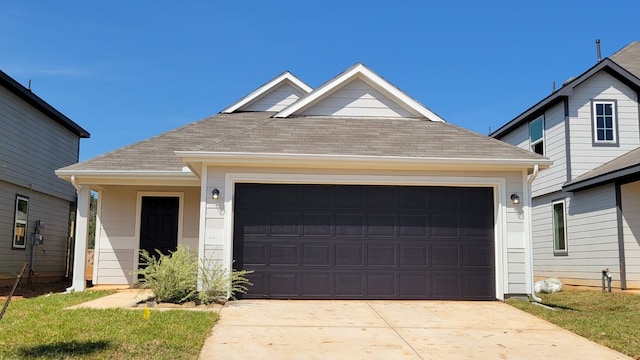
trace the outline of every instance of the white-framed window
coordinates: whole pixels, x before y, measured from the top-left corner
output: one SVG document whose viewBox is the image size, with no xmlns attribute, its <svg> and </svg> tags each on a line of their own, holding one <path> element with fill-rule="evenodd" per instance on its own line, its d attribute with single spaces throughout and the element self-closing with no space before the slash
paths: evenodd
<svg viewBox="0 0 640 360">
<path fill-rule="evenodd" d="M 14 222 L 14 233 L 12 245 L 12 248 L 21 249 L 25 249 L 27 242 L 27 230 L 28 218 L 29 198 L 21 195 L 16 195 L 15 209 Z"/>
<path fill-rule="evenodd" d="M 566 218 L 565 199 L 557 201 L 552 202 L 553 233 L 554 247 L 554 253 L 559 254 L 567 254 L 567 233 Z"/>
<path fill-rule="evenodd" d="M 532 121 L 529 124 L 530 146 L 532 151 L 541 155 L 544 155 L 544 115 Z"/>
<path fill-rule="evenodd" d="M 592 104 L 593 132 L 593 140 L 594 144 L 618 144 L 617 133 L 618 133 L 617 128 L 616 103 L 617 102 L 608 100 L 606 101 L 593 101 Z"/>
</svg>

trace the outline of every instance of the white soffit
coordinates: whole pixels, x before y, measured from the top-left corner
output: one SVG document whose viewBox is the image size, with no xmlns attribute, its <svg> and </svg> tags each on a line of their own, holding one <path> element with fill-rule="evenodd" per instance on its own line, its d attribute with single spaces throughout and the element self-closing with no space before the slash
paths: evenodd
<svg viewBox="0 0 640 360">
<path fill-rule="evenodd" d="M 286 71 L 269 81 L 235 103 L 223 110 L 222 113 L 232 113 L 239 110 L 255 101 L 256 100 L 263 97 L 287 83 L 304 94 L 310 93 L 313 89 L 295 76 L 290 71 Z"/>
<path fill-rule="evenodd" d="M 386 96 L 392 101 L 407 111 L 419 117 L 423 117 L 429 120 L 434 121 L 444 122 L 444 120 L 421 104 L 393 85 L 378 75 L 361 63 L 357 63 L 351 67 L 327 82 L 296 102 L 279 112 L 274 116 L 282 118 L 301 114 L 329 96 L 353 81 L 358 79 L 363 81 Z"/>
</svg>

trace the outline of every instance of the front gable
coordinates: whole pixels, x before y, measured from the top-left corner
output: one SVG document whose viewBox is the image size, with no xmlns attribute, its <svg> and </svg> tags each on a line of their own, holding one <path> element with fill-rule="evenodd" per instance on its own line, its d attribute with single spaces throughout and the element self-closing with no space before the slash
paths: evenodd
<svg viewBox="0 0 640 360">
<path fill-rule="evenodd" d="M 363 65 L 358 63 L 327 82 L 298 101 L 287 107 L 274 116 L 278 118 L 301 116 L 367 117 L 425 118 L 432 121 L 445 122 L 440 117 Z"/>
<path fill-rule="evenodd" d="M 312 91 L 312 88 L 303 82 L 288 71 L 285 72 L 272 79 L 235 103 L 223 110 L 222 113 L 231 113 L 239 111 L 252 111 L 254 112 L 279 111 L 294 103 L 301 98 Z"/>
</svg>

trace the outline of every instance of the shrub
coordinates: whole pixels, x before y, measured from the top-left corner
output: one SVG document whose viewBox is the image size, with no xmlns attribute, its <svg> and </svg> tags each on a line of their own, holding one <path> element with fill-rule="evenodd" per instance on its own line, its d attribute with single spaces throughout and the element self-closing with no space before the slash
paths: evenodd
<svg viewBox="0 0 640 360">
<path fill-rule="evenodd" d="M 179 244 L 176 251 L 166 255 L 156 249 L 157 257 L 150 254 L 145 250 L 141 251 L 143 269 L 136 270 L 136 274 L 142 277 L 140 281 L 142 288 L 151 289 L 154 293 L 157 302 L 183 303 L 188 301 L 197 300 L 204 304 L 209 304 L 226 300 L 229 296 L 234 299 L 236 294 L 247 292 L 249 286 L 253 285 L 246 276 L 253 272 L 244 270 L 234 270 L 230 272 L 221 264 L 217 263 L 213 265 L 209 261 L 198 266 L 197 253 Z M 197 288 L 198 274 L 202 284 L 202 290 L 198 293 Z"/>
<path fill-rule="evenodd" d="M 198 270 L 196 253 L 181 245 L 179 245 L 176 251 L 167 256 L 156 249 L 158 256 L 154 257 L 145 250 L 140 251 L 144 267 L 135 272 L 142 277 L 141 282 L 142 287 L 153 291 L 157 301 L 161 302 L 182 303 L 196 299 L 197 294 L 196 285 L 197 274 Z"/>
<path fill-rule="evenodd" d="M 202 290 L 198 293 L 198 297 L 201 302 L 205 304 L 209 304 L 226 300 L 229 296 L 234 300 L 236 294 L 241 293 L 243 294 L 247 292 L 249 286 L 253 285 L 246 276 L 254 271 L 240 270 L 232 270 L 230 273 L 220 262 L 213 265 L 209 262 L 205 262 L 200 267 L 200 278 L 202 285 Z"/>
</svg>

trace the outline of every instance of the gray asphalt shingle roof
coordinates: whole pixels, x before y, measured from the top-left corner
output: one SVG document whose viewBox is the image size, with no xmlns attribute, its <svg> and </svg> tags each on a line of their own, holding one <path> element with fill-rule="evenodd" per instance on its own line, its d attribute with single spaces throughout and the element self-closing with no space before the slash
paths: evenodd
<svg viewBox="0 0 640 360">
<path fill-rule="evenodd" d="M 634 41 L 610 56 L 610 59 L 616 63 L 624 68 L 635 76 L 640 78 L 640 42 Z"/>
<path fill-rule="evenodd" d="M 61 170 L 118 171 L 181 171 L 184 165 L 173 151 L 236 152 L 283 154 L 300 154 L 409 157 L 504 160 L 508 159 L 547 160 L 539 155 L 447 123 L 424 120 L 397 118 L 346 118 L 314 117 L 272 118 L 273 112 L 246 112 L 242 113 L 219 114 L 85 161 L 66 167 Z"/>
<path fill-rule="evenodd" d="M 635 149 L 584 174 L 565 184 L 563 188 L 568 191 L 572 191 L 584 189 L 605 183 L 610 182 L 622 177 L 637 174 L 640 170 L 640 148 Z"/>
</svg>

